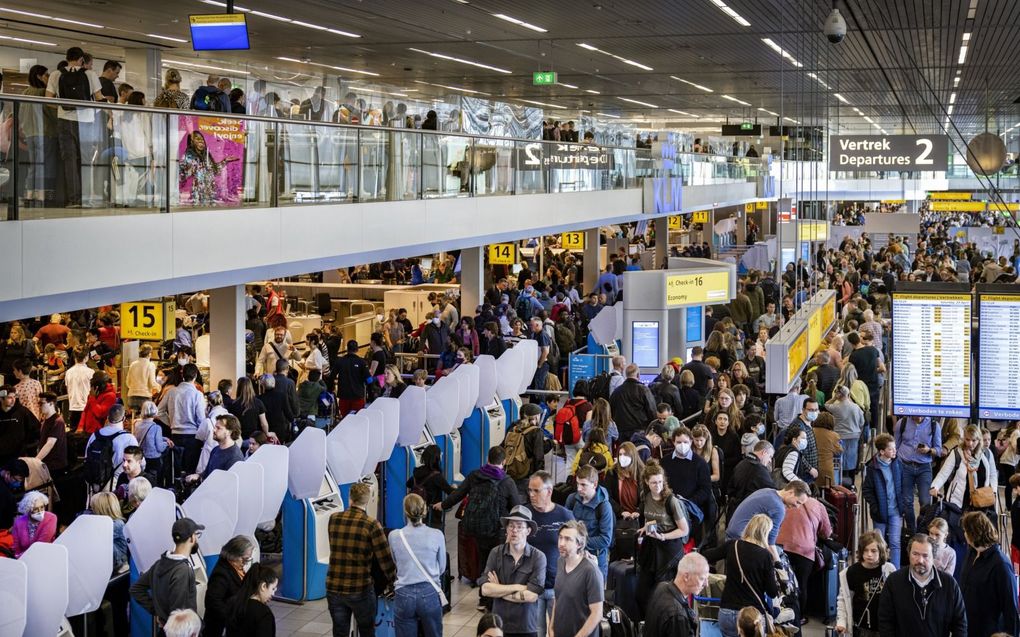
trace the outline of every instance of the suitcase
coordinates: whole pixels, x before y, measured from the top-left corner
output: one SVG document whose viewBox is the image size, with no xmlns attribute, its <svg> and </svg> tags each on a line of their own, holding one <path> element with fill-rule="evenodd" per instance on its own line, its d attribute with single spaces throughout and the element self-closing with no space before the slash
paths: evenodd
<svg viewBox="0 0 1020 637">
<path fill-rule="evenodd" d="M 606 600 L 616 606 L 629 618 L 638 617 L 638 608 L 636 596 L 638 579 L 636 566 L 634 560 L 620 560 L 609 563 L 606 587 Z"/>
<path fill-rule="evenodd" d="M 479 564 L 476 539 L 465 530 L 463 524 L 458 524 L 458 551 L 457 555 L 458 563 L 458 576 L 469 580 L 474 584 L 479 578 L 481 574 L 482 565 Z"/>
<path fill-rule="evenodd" d="M 827 549 L 823 548 L 827 555 L 826 567 L 822 570 L 813 572 L 808 579 L 807 608 L 803 614 L 815 617 L 827 624 L 836 618 L 839 581 L 839 572 L 846 567 L 846 559 L 847 553 L 845 549 L 838 554 L 833 553 Z"/>
<path fill-rule="evenodd" d="M 554 485 L 553 489 L 552 498 L 553 502 L 562 506 L 566 504 L 566 501 L 570 494 L 576 492 L 576 487 L 569 481 Z"/>
<path fill-rule="evenodd" d="M 853 547 L 856 518 L 855 513 L 858 500 L 857 493 L 840 485 L 835 485 L 824 490 L 824 498 L 836 511 L 836 525 L 833 531 L 838 542 L 848 549 Z"/>
<path fill-rule="evenodd" d="M 638 637 L 639 633 L 638 627 L 634 623 L 622 607 L 616 606 L 607 601 L 604 605 L 603 612 L 603 619 L 601 623 L 601 637 Z"/>
<path fill-rule="evenodd" d="M 614 528 L 614 536 L 613 543 L 610 549 L 610 554 L 609 558 L 611 562 L 627 559 L 631 559 L 635 556 L 637 541 L 638 524 L 636 520 L 627 520 L 626 523 L 622 520 L 617 522 Z"/>
</svg>

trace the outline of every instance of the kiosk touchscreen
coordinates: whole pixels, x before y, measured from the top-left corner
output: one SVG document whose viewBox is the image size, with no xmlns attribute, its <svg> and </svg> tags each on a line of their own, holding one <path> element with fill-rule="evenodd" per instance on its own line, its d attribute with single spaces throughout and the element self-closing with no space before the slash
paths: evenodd
<svg viewBox="0 0 1020 637">
<path fill-rule="evenodd" d="M 113 560 L 113 520 L 107 516 L 91 515 L 82 515 L 77 518 L 54 540 L 54 544 L 65 546 L 68 553 L 68 597 L 65 614 L 69 617 L 91 612 L 100 608 L 110 579 L 109 570 Z"/>
<path fill-rule="evenodd" d="M 473 410 L 461 427 L 462 449 L 461 471 L 466 476 L 486 463 L 488 450 L 493 446 L 501 444 L 505 436 L 505 419 L 503 407 L 496 393 L 497 378 L 496 359 L 489 355 L 481 355 L 473 362 L 478 374 L 478 390 Z"/>
<path fill-rule="evenodd" d="M 24 634 L 27 621 L 28 577 L 28 567 L 23 561 L 11 559 L 0 559 L 0 609 L 4 609 L 0 614 L 0 635 L 7 635 L 18 636 Z"/>
<path fill-rule="evenodd" d="M 66 546 L 41 542 L 36 542 L 18 559 L 28 567 L 27 586 L 27 621 L 24 631 L 25 636 L 39 636 L 56 635 L 62 623 L 68 603 L 68 592 L 69 558 Z"/>
<path fill-rule="evenodd" d="M 324 430 L 308 426 L 289 447 L 290 458 L 288 477 L 288 489 L 283 506 L 283 573 L 279 596 L 285 599 L 299 601 L 325 598 L 325 581 L 329 557 L 328 524 L 330 515 L 343 509 L 337 485 L 326 471 L 327 444 Z"/>
</svg>

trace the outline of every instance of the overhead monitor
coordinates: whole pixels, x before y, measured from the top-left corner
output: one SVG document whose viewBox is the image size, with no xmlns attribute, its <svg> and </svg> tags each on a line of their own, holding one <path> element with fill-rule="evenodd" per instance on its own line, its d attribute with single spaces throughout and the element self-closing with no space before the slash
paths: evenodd
<svg viewBox="0 0 1020 637">
<path fill-rule="evenodd" d="M 892 358 L 895 362 L 892 375 L 892 401 L 895 416 L 916 415 L 965 418 L 971 416 L 971 296 L 966 286 L 928 284 L 930 291 L 914 286 L 894 292 L 892 304 Z"/>
<path fill-rule="evenodd" d="M 659 321 L 632 321 L 632 362 L 640 368 L 659 368 Z"/>
<path fill-rule="evenodd" d="M 693 343 L 700 342 L 703 337 L 702 322 L 703 306 L 690 306 L 686 308 L 686 321 L 685 340 L 689 343 Z M 690 360 L 689 355 L 686 360 Z"/>
<path fill-rule="evenodd" d="M 245 14 L 240 13 L 230 14 L 206 14 L 189 16 L 193 51 L 238 50 L 248 50 L 250 46 Z"/>
<path fill-rule="evenodd" d="M 1020 322 L 1020 294 L 986 293 L 982 291 L 978 296 L 979 325 L 978 352 L 978 417 L 982 419 L 1009 420 L 1020 420 L 1020 335 L 1015 328 Z"/>
</svg>

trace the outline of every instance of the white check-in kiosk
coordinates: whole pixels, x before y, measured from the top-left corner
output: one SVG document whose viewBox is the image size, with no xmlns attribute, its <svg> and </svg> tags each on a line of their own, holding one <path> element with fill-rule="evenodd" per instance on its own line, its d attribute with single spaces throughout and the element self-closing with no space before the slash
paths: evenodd
<svg viewBox="0 0 1020 637">
<path fill-rule="evenodd" d="M 249 462 L 237 462 L 230 468 L 229 473 L 236 475 L 240 485 L 244 485 L 239 492 L 237 518 L 233 534 L 248 536 L 254 538 L 256 528 L 262 519 L 264 504 L 264 489 L 265 471 L 261 463 Z"/>
<path fill-rule="evenodd" d="M 399 521 L 403 519 L 403 497 L 407 493 L 406 484 L 417 464 L 415 450 L 419 456 L 426 445 L 422 443 L 426 418 L 426 389 L 412 385 L 406 387 L 397 400 L 399 404 L 398 417 L 398 434 L 390 456 L 386 461 L 384 467 L 384 508 L 382 514 L 383 525 L 389 528 L 395 528 L 402 525 Z"/>
<path fill-rule="evenodd" d="M 63 622 L 68 603 L 68 589 L 69 559 L 67 547 L 63 545 L 35 542 L 18 560 L 27 566 L 27 596 L 26 600 L 27 620 L 24 630 L 24 636 L 55 636 Z M 106 569 L 108 573 L 112 565 L 112 559 Z M 112 547 L 112 529 L 110 538 Z"/>
<path fill-rule="evenodd" d="M 460 395 L 463 377 L 448 375 L 439 379 L 426 393 L 426 430 L 440 449 L 444 462 L 445 478 L 451 483 L 456 483 L 460 452 L 459 445 L 460 440 L 459 435 L 455 438 L 451 435 L 459 422 L 457 420 L 461 408 Z"/>
<path fill-rule="evenodd" d="M 406 451 L 397 446 L 400 435 L 400 416 L 401 404 L 398 398 L 381 397 L 375 400 L 365 411 L 378 411 L 383 415 L 384 431 L 382 450 L 383 464 L 380 474 L 380 491 L 381 508 L 372 512 L 386 528 L 395 528 L 403 525 L 403 498 L 406 493 L 405 483 L 406 478 L 400 470 L 391 474 L 391 460 L 395 467 L 399 468 L 401 457 L 406 456 Z"/>
<path fill-rule="evenodd" d="M 523 363 L 522 374 L 518 394 L 523 395 L 531 385 L 536 371 L 540 355 L 537 341 L 530 339 L 517 342 L 513 349 L 521 349 L 523 353 Z M 543 387 L 535 389 L 545 389 Z"/>
<path fill-rule="evenodd" d="M 454 441 L 453 447 L 457 455 L 453 459 L 455 480 L 460 483 L 466 474 L 462 465 L 464 442 L 462 431 L 463 424 L 468 420 L 476 409 L 476 403 L 478 399 L 480 377 L 479 368 L 473 364 L 462 364 L 454 370 L 451 375 L 460 381 L 459 404 L 458 412 L 454 422 L 454 429 L 450 434 Z"/>
<path fill-rule="evenodd" d="M 520 395 L 520 389 L 521 379 L 524 374 L 525 359 L 524 350 L 514 347 L 506 350 L 496 361 L 497 380 L 496 385 L 496 394 L 502 405 L 505 419 L 506 427 L 510 427 L 517 420 L 521 404 Z"/>
<path fill-rule="evenodd" d="M 110 573 L 113 562 L 113 520 L 107 516 L 93 515 L 82 515 L 77 518 L 54 540 L 54 544 L 64 546 L 68 556 L 67 601 L 64 616 L 73 617 L 98 610 L 101 605 L 111 578 Z M 129 577 L 126 572 L 119 577 Z"/>
<path fill-rule="evenodd" d="M 474 362 L 478 377 L 478 388 L 476 401 L 471 413 L 461 426 L 462 455 L 461 470 L 465 476 L 487 463 L 487 455 L 490 448 L 501 444 L 505 436 L 506 419 L 502 404 L 496 393 L 497 378 L 496 359 L 490 355 L 480 355 Z"/>
<path fill-rule="evenodd" d="M 223 545 L 233 537 L 237 523 L 240 486 L 238 475 L 229 471 L 217 470 L 211 473 L 185 501 L 182 506 L 185 515 L 204 527 L 199 548 L 201 554 L 205 561 L 207 571 L 211 572 L 217 561 Z"/>
<path fill-rule="evenodd" d="M 6 559 L 0 559 L 0 618 L 0 635 L 16 637 L 24 634 L 28 618 L 27 606 L 28 600 L 28 565 L 20 560 Z"/>
<path fill-rule="evenodd" d="M 326 470 L 326 435 L 324 430 L 308 426 L 290 446 L 288 488 L 283 505 L 283 574 L 279 589 L 279 596 L 284 599 L 298 601 L 321 599 L 325 597 L 325 582 L 329 556 L 328 521 L 333 512 L 342 511 L 342 504 L 337 486 Z"/>
<path fill-rule="evenodd" d="M 388 456 L 385 447 L 386 434 L 385 429 L 385 419 L 381 412 L 366 409 L 359 411 L 369 419 L 370 448 L 369 455 L 363 468 L 361 481 L 371 486 L 370 498 L 366 510 L 377 516 L 379 508 L 379 485 L 376 473 L 379 463 Z"/>
<path fill-rule="evenodd" d="M 170 530 L 177 517 L 175 496 L 171 491 L 159 488 L 154 488 L 126 523 L 125 532 L 129 549 L 130 580 L 133 584 L 141 574 L 153 566 L 163 554 L 174 548 Z M 151 637 L 153 633 L 153 617 L 132 599 L 130 605 L 131 637 Z M 112 551 L 109 563 L 112 565 Z"/>
<path fill-rule="evenodd" d="M 262 494 L 262 511 L 259 521 L 259 526 L 265 529 L 272 529 L 282 506 L 288 487 L 290 456 L 288 448 L 281 445 L 266 444 L 261 446 L 245 463 L 252 463 L 259 464 L 263 469 Z"/>
<path fill-rule="evenodd" d="M 371 462 L 368 457 L 371 446 L 371 437 L 368 417 L 361 412 L 348 414 L 327 437 L 327 461 L 334 479 L 337 482 L 343 503 L 348 503 L 350 486 L 362 479 L 364 467 Z M 331 456 L 330 453 L 339 454 L 341 449 L 346 449 L 348 456 Z M 339 432 L 337 440 L 333 442 L 332 434 Z M 342 468 L 339 463 L 342 459 L 344 463 Z"/>
</svg>

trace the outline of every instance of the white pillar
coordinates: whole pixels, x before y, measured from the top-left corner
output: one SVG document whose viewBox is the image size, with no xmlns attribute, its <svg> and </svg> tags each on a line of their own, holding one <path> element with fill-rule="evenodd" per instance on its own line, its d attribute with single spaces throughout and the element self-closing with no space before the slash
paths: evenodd
<svg viewBox="0 0 1020 637">
<path fill-rule="evenodd" d="M 461 251 L 461 316 L 474 316 L 476 308 L 483 303 L 484 295 L 484 252 L 482 247 L 466 248 Z"/>
<path fill-rule="evenodd" d="M 157 49 L 145 48 L 125 48 L 125 81 L 139 91 L 145 93 L 147 100 L 151 103 L 161 90 L 163 82 L 163 73 L 161 65 L 161 51 Z"/>
<path fill-rule="evenodd" d="M 242 285 L 210 289 L 209 307 L 210 343 L 210 386 L 215 387 L 219 380 L 226 378 L 233 380 L 245 375 L 245 289 Z"/>
<path fill-rule="evenodd" d="M 600 235 L 599 228 L 595 227 L 585 231 L 585 245 L 583 255 L 583 290 L 579 290 L 582 294 L 590 292 L 594 289 L 602 268 L 600 261 Z"/>
</svg>

